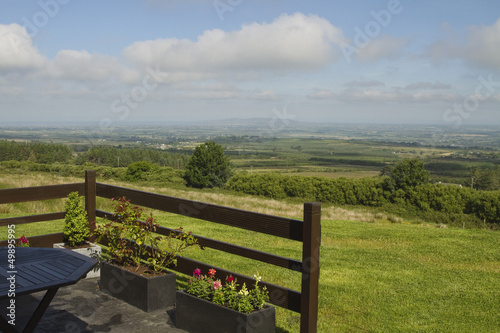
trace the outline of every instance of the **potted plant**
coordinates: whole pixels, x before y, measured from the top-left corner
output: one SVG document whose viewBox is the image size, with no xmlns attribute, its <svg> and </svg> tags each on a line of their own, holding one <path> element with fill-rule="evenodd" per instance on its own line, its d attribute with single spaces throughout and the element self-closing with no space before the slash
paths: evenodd
<svg viewBox="0 0 500 333">
<path fill-rule="evenodd" d="M 79 196 L 78 192 L 71 192 L 67 197 L 65 204 L 65 223 L 63 231 L 63 243 L 57 243 L 53 244 L 53 248 L 68 248 L 79 253 L 98 259 L 102 251 L 100 246 L 88 241 L 91 233 L 87 213 L 82 203 L 83 199 L 83 196 Z M 99 267 L 97 266 L 87 274 L 87 278 L 99 277 Z"/>
<path fill-rule="evenodd" d="M 144 212 L 141 208 L 131 205 L 129 200 L 124 197 L 113 198 L 114 211 L 113 221 L 99 226 L 95 229 L 99 242 L 106 246 L 105 256 L 107 260 L 102 262 L 100 284 L 101 288 L 116 297 L 147 312 L 153 311 L 175 305 L 176 275 L 172 272 L 168 272 L 164 269 L 176 263 L 176 256 L 187 247 L 197 244 L 194 236 L 190 233 L 172 233 L 166 236 L 156 234 L 157 226 L 156 221 L 151 214 L 144 222 L 140 221 Z"/>
<path fill-rule="evenodd" d="M 275 332 L 275 307 L 265 303 L 269 298 L 266 287 L 261 288 L 259 284 L 261 277 L 254 276 L 256 283 L 250 291 L 244 283 L 240 288 L 233 276 L 228 276 L 224 283 L 214 277 L 216 272 L 213 268 L 208 271 L 208 275 L 201 275 L 200 269 L 195 269 L 186 289 L 177 291 L 176 296 L 176 326 L 191 333 L 216 332 L 225 332 L 260 333 Z"/>
<path fill-rule="evenodd" d="M 19 247 L 29 247 L 31 246 L 27 237 L 23 234 L 20 238 L 16 243 L 16 246 Z"/>
</svg>

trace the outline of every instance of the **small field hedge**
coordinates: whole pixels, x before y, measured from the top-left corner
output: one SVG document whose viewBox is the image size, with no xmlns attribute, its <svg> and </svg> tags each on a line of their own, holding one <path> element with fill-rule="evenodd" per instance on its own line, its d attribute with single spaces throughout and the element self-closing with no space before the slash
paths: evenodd
<svg viewBox="0 0 500 333">
<path fill-rule="evenodd" d="M 500 191 L 479 191 L 469 188 L 452 185 L 436 184 L 426 184 L 413 187 L 405 191 L 401 190 L 389 191 L 384 188 L 384 177 L 362 178 L 358 179 L 292 176 L 275 173 L 257 174 L 241 173 L 232 177 L 226 185 L 227 189 L 254 195 L 259 195 L 276 199 L 283 199 L 288 197 L 340 205 L 360 205 L 378 207 L 386 207 L 402 209 L 423 215 L 433 220 L 442 222 L 448 220 L 461 222 L 467 220 L 468 224 L 481 222 L 488 223 L 500 224 Z"/>
</svg>

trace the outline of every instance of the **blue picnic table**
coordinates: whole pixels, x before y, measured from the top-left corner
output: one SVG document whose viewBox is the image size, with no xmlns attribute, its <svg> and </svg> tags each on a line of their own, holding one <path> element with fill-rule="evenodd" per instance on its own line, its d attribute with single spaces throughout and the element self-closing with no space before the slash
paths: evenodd
<svg viewBox="0 0 500 333">
<path fill-rule="evenodd" d="M 6 316 L 0 315 L 0 328 L 3 333 L 18 332 L 33 332 L 36 326 L 45 312 L 60 287 L 74 284 L 84 277 L 97 263 L 95 259 L 83 255 L 67 249 L 17 247 L 9 251 L 8 247 L 0 247 L 0 299 L 10 298 L 8 308 L 2 308 L 2 312 L 7 311 Z M 12 326 L 12 313 L 16 318 L 15 297 L 45 290 L 46 293 L 23 330 L 19 329 L 17 324 Z"/>
</svg>

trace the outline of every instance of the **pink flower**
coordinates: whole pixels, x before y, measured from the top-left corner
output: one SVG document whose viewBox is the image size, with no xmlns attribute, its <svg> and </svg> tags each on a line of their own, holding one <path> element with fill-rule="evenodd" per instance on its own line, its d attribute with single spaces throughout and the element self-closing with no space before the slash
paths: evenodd
<svg viewBox="0 0 500 333">
<path fill-rule="evenodd" d="M 199 277 L 201 274 L 201 270 L 198 268 L 193 271 L 193 276 Z"/>
<path fill-rule="evenodd" d="M 214 277 L 216 273 L 216 270 L 212 268 L 210 270 L 209 268 L 208 274 L 210 277 Z"/>
<path fill-rule="evenodd" d="M 20 239 L 20 240 L 22 243 L 27 244 L 28 242 L 27 238 L 23 235 Z"/>
<path fill-rule="evenodd" d="M 220 287 L 221 287 L 221 282 L 218 280 L 214 282 L 214 288 L 215 290 Z"/>
</svg>

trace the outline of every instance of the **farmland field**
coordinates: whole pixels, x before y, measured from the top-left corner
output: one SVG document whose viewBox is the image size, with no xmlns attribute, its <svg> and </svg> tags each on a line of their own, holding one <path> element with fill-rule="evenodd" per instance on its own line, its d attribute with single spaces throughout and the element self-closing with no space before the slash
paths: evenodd
<svg viewBox="0 0 500 333">
<path fill-rule="evenodd" d="M 208 140 L 214 140 L 225 148 L 225 153 L 230 156 L 237 171 L 260 172 L 274 172 L 332 177 L 360 178 L 378 175 L 384 166 L 393 165 L 405 158 L 418 158 L 423 160 L 431 175 L 431 180 L 466 185 L 472 168 L 490 168 L 500 164 L 500 132 L 494 127 L 463 127 L 459 129 L 420 125 L 342 125 L 287 122 L 283 124 L 272 123 L 272 119 L 255 119 L 251 120 L 235 120 L 217 123 L 155 126 L 150 125 L 122 126 L 103 132 L 96 132 L 96 128 L 80 126 L 49 126 L 45 127 L 13 126 L 0 127 L 0 139 L 21 142 L 46 142 L 69 145 L 78 156 L 92 147 L 110 146 L 121 148 L 150 149 L 178 154 L 190 155 L 196 146 Z M 170 166 L 179 169 L 183 169 L 183 160 L 177 157 Z M 115 167 L 123 166 L 124 160 L 117 156 L 110 166 Z"/>
</svg>

